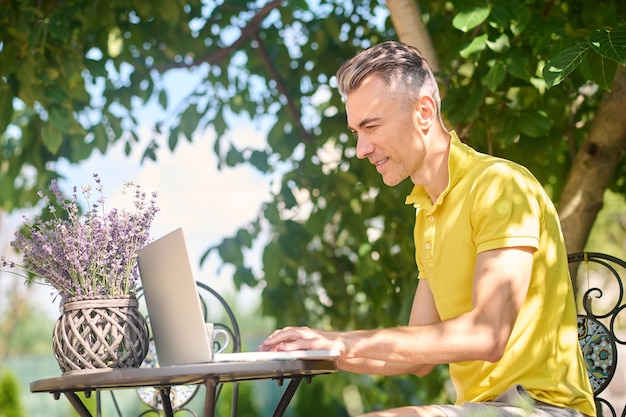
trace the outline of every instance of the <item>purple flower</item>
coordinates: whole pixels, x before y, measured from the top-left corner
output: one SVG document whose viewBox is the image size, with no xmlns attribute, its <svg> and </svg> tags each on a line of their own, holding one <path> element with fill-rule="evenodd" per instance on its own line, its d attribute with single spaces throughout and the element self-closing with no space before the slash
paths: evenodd
<svg viewBox="0 0 626 417">
<path fill-rule="evenodd" d="M 72 200 L 66 200 L 55 181 L 51 181 L 50 188 L 58 206 L 63 208 L 68 218 L 60 218 L 49 197 L 40 192 L 39 195 L 48 207 L 52 220 L 44 221 L 38 216 L 33 220 L 26 218 L 27 232 L 23 234 L 17 231 L 12 244 L 22 256 L 22 265 L 15 265 L 0 257 L 0 268 L 20 269 L 26 273 L 19 274 L 28 278 L 32 274 L 42 277 L 45 283 L 57 290 L 63 300 L 76 296 L 118 296 L 130 294 L 137 286 L 139 276 L 137 266 L 138 251 L 150 240 L 149 228 L 159 208 L 156 204 L 156 193 L 152 193 L 149 200 L 138 184 L 128 183 L 123 187 L 134 189 L 134 211 L 113 209 L 105 211 L 103 189 L 99 176 L 94 173 L 95 189 L 100 195 L 95 204 L 90 204 L 92 187 L 83 185 L 81 192 L 87 203 L 87 211 L 81 216 L 79 211 L 77 187 L 73 188 Z"/>
</svg>

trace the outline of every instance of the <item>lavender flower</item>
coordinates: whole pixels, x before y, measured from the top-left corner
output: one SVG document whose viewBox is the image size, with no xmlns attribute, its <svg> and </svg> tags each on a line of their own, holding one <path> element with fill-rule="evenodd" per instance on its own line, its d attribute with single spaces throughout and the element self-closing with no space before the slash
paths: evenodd
<svg viewBox="0 0 626 417">
<path fill-rule="evenodd" d="M 27 234 L 16 232 L 15 239 L 11 243 L 22 256 L 23 262 L 21 266 L 0 257 L 0 266 L 27 278 L 32 274 L 42 277 L 45 283 L 57 290 L 63 300 L 79 296 L 121 296 L 130 294 L 137 286 L 139 275 L 137 265 L 138 252 L 150 239 L 149 228 L 158 210 L 156 203 L 156 193 L 152 193 L 150 200 L 137 184 L 126 183 L 123 190 L 134 189 L 134 208 L 131 212 L 114 208 L 107 212 L 104 206 L 105 201 L 101 179 L 94 173 L 95 189 L 100 195 L 95 204 L 91 204 L 91 187 L 83 186 L 81 192 L 87 203 L 88 209 L 82 218 L 79 213 L 77 188 L 73 188 L 72 200 L 66 200 L 53 179 L 50 188 L 58 205 L 67 213 L 67 219 L 59 218 L 49 197 L 40 192 L 39 195 L 47 206 L 53 219 L 44 221 L 39 216 L 32 220 L 25 217 L 27 224 Z M 14 269 L 19 269 L 24 273 L 16 273 Z"/>
</svg>

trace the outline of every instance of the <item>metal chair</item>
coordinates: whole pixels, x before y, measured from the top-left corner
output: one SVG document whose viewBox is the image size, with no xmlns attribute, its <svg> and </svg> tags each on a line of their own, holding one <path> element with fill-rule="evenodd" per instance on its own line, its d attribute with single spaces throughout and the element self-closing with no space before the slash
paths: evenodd
<svg viewBox="0 0 626 417">
<path fill-rule="evenodd" d="M 624 287 L 622 278 L 626 272 L 626 261 L 607 254 L 591 252 L 581 252 L 568 255 L 570 265 L 575 267 L 573 275 L 575 287 L 577 291 L 578 325 L 579 344 L 582 350 L 593 391 L 599 416 L 609 415 L 613 417 L 618 417 L 617 409 L 620 417 L 626 416 L 626 370 L 618 360 L 618 357 L 626 347 L 626 315 L 620 316 L 626 306 L 624 299 Z"/>
</svg>

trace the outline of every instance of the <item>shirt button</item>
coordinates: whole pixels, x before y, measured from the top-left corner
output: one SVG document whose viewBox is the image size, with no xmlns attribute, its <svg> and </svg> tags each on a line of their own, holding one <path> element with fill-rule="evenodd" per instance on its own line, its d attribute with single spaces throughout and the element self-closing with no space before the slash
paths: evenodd
<svg viewBox="0 0 626 417">
<path fill-rule="evenodd" d="M 431 215 L 428 219 L 429 219 L 429 221 L 433 222 L 435 219 L 435 217 Z"/>
<path fill-rule="evenodd" d="M 425 247 L 428 251 L 429 249 L 430 251 L 431 245 L 430 243 L 426 243 L 425 246 Z"/>
</svg>

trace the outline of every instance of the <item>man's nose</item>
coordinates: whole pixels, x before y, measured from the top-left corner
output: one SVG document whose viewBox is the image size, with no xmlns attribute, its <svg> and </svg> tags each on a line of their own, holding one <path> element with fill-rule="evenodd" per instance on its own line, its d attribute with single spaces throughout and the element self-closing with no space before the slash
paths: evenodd
<svg viewBox="0 0 626 417">
<path fill-rule="evenodd" d="M 366 158 L 369 155 L 374 152 L 375 147 L 366 135 L 359 135 L 357 140 L 356 153 L 357 158 L 362 159 Z"/>
</svg>

